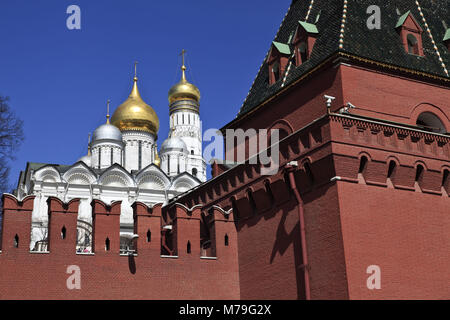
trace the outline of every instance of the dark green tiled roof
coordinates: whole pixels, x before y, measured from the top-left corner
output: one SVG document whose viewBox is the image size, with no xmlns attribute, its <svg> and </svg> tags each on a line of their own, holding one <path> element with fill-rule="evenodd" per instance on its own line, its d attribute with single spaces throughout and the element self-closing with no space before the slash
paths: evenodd
<svg viewBox="0 0 450 320">
<path fill-rule="evenodd" d="M 307 23 L 314 23 L 319 32 L 318 36 L 309 60 L 297 67 L 292 63 L 286 78 L 285 74 L 275 85 L 269 85 L 269 75 L 266 60 L 263 64 L 240 111 L 238 116 L 245 114 L 307 73 L 338 52 L 345 53 L 362 58 L 444 78 L 449 78 L 444 69 L 423 20 L 415 0 L 373 0 L 369 2 L 362 0 L 348 0 L 345 26 L 344 31 L 344 42 L 343 49 L 339 48 L 339 43 L 344 5 L 345 0 L 315 0 L 308 18 Z M 447 31 L 444 21 L 450 24 L 450 0 L 420 0 L 421 8 L 438 50 L 448 71 L 450 71 L 450 54 L 443 41 Z M 425 57 L 407 54 L 402 44 L 396 26 L 403 15 L 406 21 L 408 10 L 423 30 L 422 37 Z M 305 0 L 294 0 L 291 5 L 274 41 L 287 44 L 299 25 L 299 21 L 305 21 L 311 1 Z M 378 5 L 381 9 L 381 30 L 368 30 L 367 21 L 370 15 L 366 13 L 369 5 Z"/>
</svg>

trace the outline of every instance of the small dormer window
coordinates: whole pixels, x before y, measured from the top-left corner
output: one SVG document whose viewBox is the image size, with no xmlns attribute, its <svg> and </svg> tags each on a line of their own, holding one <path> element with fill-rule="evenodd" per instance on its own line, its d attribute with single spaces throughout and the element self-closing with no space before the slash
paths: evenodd
<svg viewBox="0 0 450 320">
<path fill-rule="evenodd" d="M 275 61 L 273 64 L 271 70 L 272 68 L 272 72 L 275 82 L 277 82 L 279 80 L 280 76 L 280 66 L 278 61 Z"/>
<path fill-rule="evenodd" d="M 419 55 L 418 41 L 416 37 L 414 35 L 410 34 L 408 34 L 407 37 L 408 53 L 412 54 Z"/>
<path fill-rule="evenodd" d="M 422 36 L 423 30 L 420 25 L 411 13 L 410 10 L 403 15 L 399 19 L 397 23 L 395 28 L 397 29 L 406 52 L 411 55 L 424 56 L 424 53 L 422 43 Z"/>
<path fill-rule="evenodd" d="M 269 83 L 270 85 L 274 84 L 279 81 L 282 77 L 287 67 L 291 54 L 291 50 L 289 45 L 277 42 L 273 42 L 269 57 L 267 61 L 269 70 Z"/>
<path fill-rule="evenodd" d="M 307 61 L 309 57 L 308 54 L 308 50 L 307 43 L 304 41 L 300 43 L 297 50 L 297 65 L 299 65 Z"/>
<path fill-rule="evenodd" d="M 299 24 L 294 36 L 292 42 L 295 48 L 295 60 L 297 67 L 309 60 L 311 53 L 318 35 L 318 30 L 315 24 L 307 23 L 308 22 L 299 21 Z"/>
</svg>

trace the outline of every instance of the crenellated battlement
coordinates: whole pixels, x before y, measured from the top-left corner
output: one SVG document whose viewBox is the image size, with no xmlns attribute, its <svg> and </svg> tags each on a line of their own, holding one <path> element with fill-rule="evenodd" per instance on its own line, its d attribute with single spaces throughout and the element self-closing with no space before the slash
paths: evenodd
<svg viewBox="0 0 450 320">
<path fill-rule="evenodd" d="M 77 252 L 77 235 L 80 230 L 77 221 L 80 199 L 74 199 L 66 203 L 55 197 L 48 198 L 48 241 L 45 251 L 30 251 L 33 209 L 35 197 L 31 196 L 19 201 L 14 195 L 4 194 L 0 258 L 0 299 L 145 299 L 240 299 L 236 228 L 229 214 L 218 208 L 207 213 L 201 205 L 190 209 L 180 204 L 165 206 L 158 204 L 152 207 L 140 202 L 133 203 L 134 235 L 120 233 L 121 202 L 114 202 L 109 205 L 99 200 L 92 200 L 92 247 L 90 252 Z M 80 269 L 81 289 L 74 289 L 67 285 L 71 272 Z M 130 245 L 124 254 L 120 241 L 129 236 Z M 102 292 L 99 296 L 99 286 Z"/>
<path fill-rule="evenodd" d="M 223 250 L 221 246 L 224 240 L 220 241 L 221 250 L 216 250 L 217 234 L 224 238 L 227 234 L 229 245 L 236 241 L 233 221 L 228 213 L 218 207 L 205 213 L 203 206 L 199 205 L 190 208 L 178 203 L 164 207 L 161 203 L 151 207 L 141 202 L 137 202 L 132 205 L 134 218 L 134 232 L 137 237 L 129 239 L 133 255 L 153 258 L 170 256 L 178 258 L 190 257 L 205 258 L 219 258 L 216 253 Z M 30 196 L 20 201 L 13 195 L 3 194 L 2 244 L 1 255 L 14 255 L 18 253 L 39 253 L 65 255 L 69 257 L 76 254 L 85 253 L 76 251 L 80 199 L 73 199 L 66 203 L 55 197 L 49 197 L 47 201 L 49 221 L 47 250 L 30 252 L 29 247 L 34 196 Z M 91 202 L 93 227 L 92 234 L 92 249 L 89 255 L 93 260 L 96 255 L 120 255 L 120 226 L 121 202 L 117 201 L 109 205 L 99 200 L 95 199 Z M 208 241 L 210 250 L 206 250 L 202 245 Z"/>
</svg>

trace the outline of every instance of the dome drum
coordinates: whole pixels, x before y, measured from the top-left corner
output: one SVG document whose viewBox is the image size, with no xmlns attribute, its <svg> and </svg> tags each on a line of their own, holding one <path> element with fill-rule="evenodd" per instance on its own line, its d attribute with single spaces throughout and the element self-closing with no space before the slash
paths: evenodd
<svg viewBox="0 0 450 320">
<path fill-rule="evenodd" d="M 184 110 L 196 112 L 198 115 L 199 111 L 199 104 L 196 102 L 192 100 L 177 100 L 170 104 L 169 111 L 170 115 L 171 114 L 177 111 Z"/>
</svg>

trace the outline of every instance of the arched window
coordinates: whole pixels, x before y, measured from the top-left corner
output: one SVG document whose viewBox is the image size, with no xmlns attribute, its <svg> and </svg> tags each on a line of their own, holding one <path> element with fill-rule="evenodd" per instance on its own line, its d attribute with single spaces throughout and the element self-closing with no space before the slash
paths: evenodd
<svg viewBox="0 0 450 320">
<path fill-rule="evenodd" d="M 407 37 L 408 53 L 411 54 L 419 55 L 419 51 L 418 42 L 417 38 L 413 35 L 412 34 L 408 34 Z"/>
<path fill-rule="evenodd" d="M 61 230 L 61 238 L 64 239 L 66 238 L 66 229 L 64 225 L 63 228 Z"/>
<path fill-rule="evenodd" d="M 430 112 L 425 112 L 421 114 L 420 114 L 416 122 L 416 125 L 427 131 L 439 133 L 446 133 L 447 131 L 444 125 L 440 119 L 434 114 Z"/>
<path fill-rule="evenodd" d="M 108 237 L 107 237 L 105 241 L 105 251 L 109 251 L 110 249 L 110 241 Z"/>
<path fill-rule="evenodd" d="M 229 246 L 229 238 L 228 234 L 225 234 L 224 240 L 224 244 L 225 246 Z"/>
<path fill-rule="evenodd" d="M 198 171 L 196 168 L 193 168 L 192 171 L 192 175 L 195 177 L 197 177 Z"/>
<path fill-rule="evenodd" d="M 14 247 L 17 248 L 19 247 L 19 236 L 16 234 L 14 238 Z"/>
<path fill-rule="evenodd" d="M 147 243 L 151 242 L 151 233 L 150 228 L 147 232 Z"/>
</svg>

